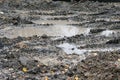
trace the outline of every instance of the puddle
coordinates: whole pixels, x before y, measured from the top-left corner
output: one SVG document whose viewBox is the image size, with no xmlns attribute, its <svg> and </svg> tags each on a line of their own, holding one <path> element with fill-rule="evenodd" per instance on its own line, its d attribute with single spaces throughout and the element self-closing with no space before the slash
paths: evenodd
<svg viewBox="0 0 120 80">
<path fill-rule="evenodd" d="M 114 33 L 115 35 L 115 31 L 111 30 L 106 30 L 102 32 L 101 35 L 108 37 L 113 35 Z"/>
<path fill-rule="evenodd" d="M 33 23 L 38 24 L 51 24 L 60 25 L 73 24 L 79 24 L 79 22 L 67 20 L 55 20 L 57 21 L 53 20 L 36 20 L 34 21 L 33 22 Z"/>
<path fill-rule="evenodd" d="M 119 47 L 111 48 L 103 48 L 89 49 L 79 49 L 78 50 L 77 45 L 73 44 L 65 43 L 61 44 L 56 46 L 59 47 L 62 49 L 63 49 L 64 52 L 68 54 L 74 54 L 72 53 L 78 54 L 82 54 L 87 53 L 100 51 L 101 52 L 111 51 L 118 50 L 120 49 Z"/>
<path fill-rule="evenodd" d="M 27 37 L 35 35 L 41 36 L 41 35 L 45 34 L 49 36 L 55 36 L 62 37 L 66 36 L 69 37 L 73 36 L 77 34 L 86 34 L 86 32 L 87 32 L 89 28 L 84 28 L 72 26 L 66 25 L 53 25 L 55 26 L 50 26 L 46 27 L 42 26 L 36 27 L 22 27 L 24 28 L 20 27 L 14 27 L 12 26 L 8 28 L 9 27 L 0 30 L 0 37 L 4 37 L 13 38 L 20 36 L 25 37 Z"/>
<path fill-rule="evenodd" d="M 86 52 L 86 50 L 83 50 L 77 49 L 77 46 L 73 44 L 65 43 L 59 45 L 56 47 L 59 47 L 63 49 L 65 53 L 70 54 L 76 53 L 77 54 L 82 54 Z"/>
</svg>

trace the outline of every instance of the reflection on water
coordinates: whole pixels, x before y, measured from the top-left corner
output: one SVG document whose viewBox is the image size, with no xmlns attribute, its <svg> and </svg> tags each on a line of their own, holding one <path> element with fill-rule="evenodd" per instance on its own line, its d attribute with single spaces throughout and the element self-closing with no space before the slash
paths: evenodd
<svg viewBox="0 0 120 80">
<path fill-rule="evenodd" d="M 72 26 L 64 25 L 53 25 L 55 26 L 44 27 L 40 26 L 42 27 L 26 27 L 20 28 L 22 27 L 13 27 L 5 28 L 0 30 L 0 33 L 2 33 L 0 36 L 2 37 L 6 36 L 4 37 L 13 38 L 19 36 L 27 37 L 30 36 L 36 35 L 40 36 L 44 34 L 47 34 L 49 36 L 57 36 L 62 37 L 67 36 L 68 37 L 73 36 L 77 34 L 86 34 L 86 33 L 88 30 L 88 28 L 84 28 Z"/>
</svg>

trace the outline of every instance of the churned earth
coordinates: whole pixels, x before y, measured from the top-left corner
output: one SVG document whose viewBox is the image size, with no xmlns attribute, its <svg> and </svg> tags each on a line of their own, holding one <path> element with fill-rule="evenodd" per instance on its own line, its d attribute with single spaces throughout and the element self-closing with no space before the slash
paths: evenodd
<svg viewBox="0 0 120 80">
<path fill-rule="evenodd" d="M 120 20 L 120 2 L 105 2 L 98 2 L 88 1 L 75 3 L 75 2 L 52 1 L 50 0 L 15 0 L 13 3 L 13 0 L 1 0 L 0 3 L 0 80 L 119 80 L 120 78 Z"/>
</svg>

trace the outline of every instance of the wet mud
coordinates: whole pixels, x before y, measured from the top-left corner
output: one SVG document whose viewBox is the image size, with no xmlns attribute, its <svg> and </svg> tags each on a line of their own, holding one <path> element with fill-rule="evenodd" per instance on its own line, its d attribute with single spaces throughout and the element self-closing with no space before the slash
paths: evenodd
<svg viewBox="0 0 120 80">
<path fill-rule="evenodd" d="M 77 2 L 69 2 L 45 0 L 17 0 L 13 2 L 13 0 L 7 0 L 3 1 L 1 0 L 0 5 L 0 80 L 119 80 L 120 78 L 119 73 L 120 75 L 120 3 L 118 2 L 111 3 L 89 1 L 81 2 L 75 3 Z"/>
</svg>

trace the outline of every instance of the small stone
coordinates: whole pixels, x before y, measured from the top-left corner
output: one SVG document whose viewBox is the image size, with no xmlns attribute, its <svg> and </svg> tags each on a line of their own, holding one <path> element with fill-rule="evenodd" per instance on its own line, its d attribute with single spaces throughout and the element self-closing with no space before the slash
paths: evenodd
<svg viewBox="0 0 120 80">
<path fill-rule="evenodd" d="M 23 43 L 25 42 L 19 42 L 21 43 L 17 43 L 15 47 L 20 48 L 28 48 L 27 44 Z"/>
<path fill-rule="evenodd" d="M 83 74 L 87 77 L 92 77 L 93 75 L 91 73 L 87 72 Z"/>
<path fill-rule="evenodd" d="M 0 14 L 4 14 L 4 12 L 0 12 Z"/>
<path fill-rule="evenodd" d="M 106 29 L 92 29 L 91 28 L 90 33 L 99 33 L 105 30 Z"/>
<path fill-rule="evenodd" d="M 79 80 L 78 76 L 76 75 L 74 79 L 75 80 Z"/>
<path fill-rule="evenodd" d="M 22 71 L 25 72 L 29 71 L 28 70 L 27 68 L 23 67 Z"/>
<path fill-rule="evenodd" d="M 4 46 L 2 42 L 0 42 L 0 48 L 1 50 Z"/>
<path fill-rule="evenodd" d="M 48 38 L 49 37 L 45 34 L 44 34 L 40 37 L 44 39 Z"/>
<path fill-rule="evenodd" d="M 55 74 L 54 71 L 51 71 L 51 74 L 54 75 Z"/>
<path fill-rule="evenodd" d="M 48 78 L 49 77 L 45 76 L 45 80 L 48 80 Z"/>
<path fill-rule="evenodd" d="M 29 61 L 29 58 L 25 57 L 26 56 L 23 56 L 19 57 L 19 60 L 22 65 L 26 66 L 28 61 Z"/>
<path fill-rule="evenodd" d="M 120 62 L 120 59 L 117 60 Z"/>
<path fill-rule="evenodd" d="M 116 61 L 115 63 L 116 67 L 120 69 L 120 61 Z"/>
<path fill-rule="evenodd" d="M 93 53 L 92 52 L 93 56 L 97 56 L 97 53 Z"/>
<path fill-rule="evenodd" d="M 66 72 L 69 70 L 67 69 L 63 70 Z"/>
<path fill-rule="evenodd" d="M 72 71 L 68 70 L 65 74 L 70 77 L 74 76 L 74 73 Z"/>
</svg>

